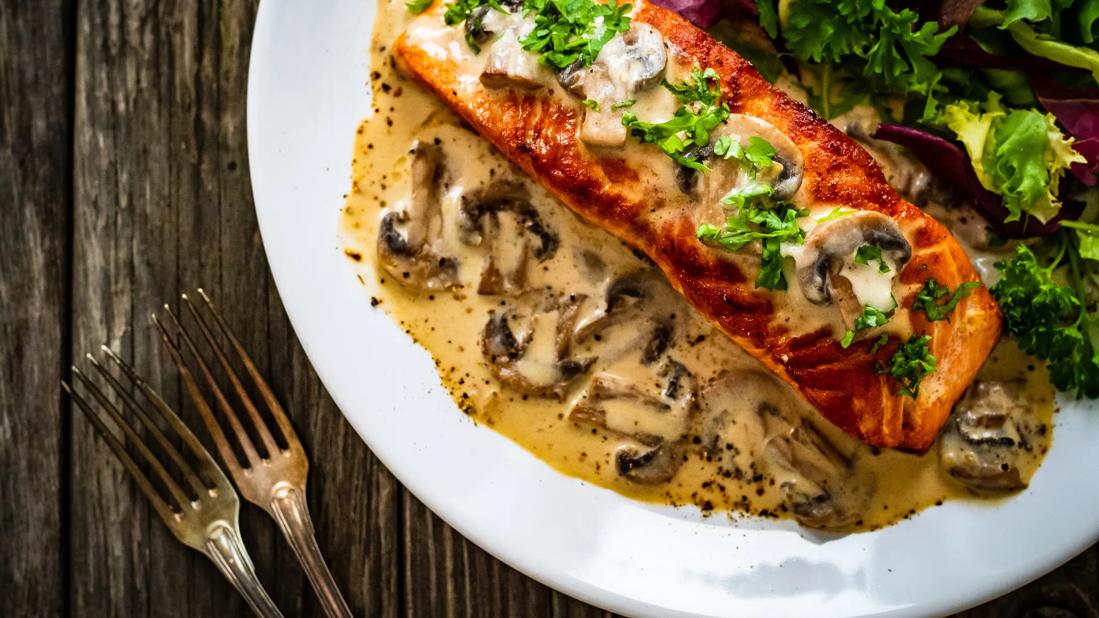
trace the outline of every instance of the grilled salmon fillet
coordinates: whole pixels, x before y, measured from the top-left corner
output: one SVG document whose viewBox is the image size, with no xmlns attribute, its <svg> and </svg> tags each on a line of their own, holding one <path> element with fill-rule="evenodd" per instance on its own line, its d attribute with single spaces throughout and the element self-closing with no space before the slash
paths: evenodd
<svg viewBox="0 0 1099 618">
<path fill-rule="evenodd" d="M 489 89 L 480 80 L 458 44 L 442 45 L 414 32 L 444 29 L 441 2 L 419 17 L 395 43 L 392 51 L 400 64 L 494 146 L 581 217 L 606 230 L 650 257 L 694 307 L 813 405 L 828 420 L 871 445 L 923 452 L 931 446 L 956 402 L 972 382 L 1000 335 L 1002 316 L 985 286 L 976 287 L 945 320 L 929 321 L 923 311 L 911 311 L 918 289 L 930 278 L 952 289 L 979 279 L 965 252 L 944 226 L 901 197 L 888 184 L 879 166 L 863 148 L 810 110 L 773 87 L 747 61 L 675 13 L 641 1 L 633 14 L 634 21 L 650 25 L 664 37 L 670 54 L 677 59 L 716 70 L 723 95 L 732 112 L 763 119 L 787 135 L 804 157 L 802 202 L 882 213 L 896 222 L 911 245 L 911 258 L 897 276 L 894 291 L 899 313 L 906 313 L 913 333 L 931 335 L 930 349 L 938 361 L 934 372 L 923 379 L 916 398 L 902 394 L 895 378 L 883 371 L 903 340 L 894 336 L 883 346 L 868 338 L 843 349 L 833 328 L 824 325 L 808 333 L 793 328 L 777 291 L 755 288 L 755 274 L 696 239 L 697 218 L 675 201 L 643 188 L 646 166 L 614 152 L 586 146 L 578 137 L 584 111 L 576 100 L 552 95 L 552 89 Z"/>
</svg>

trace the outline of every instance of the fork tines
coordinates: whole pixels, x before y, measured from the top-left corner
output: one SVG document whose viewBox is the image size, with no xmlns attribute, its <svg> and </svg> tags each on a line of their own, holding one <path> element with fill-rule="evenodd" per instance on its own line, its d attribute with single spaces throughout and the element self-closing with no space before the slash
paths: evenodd
<svg viewBox="0 0 1099 618">
<path fill-rule="evenodd" d="M 179 537 L 176 525 L 184 515 L 205 499 L 220 495 L 222 499 L 235 495 L 228 480 L 196 437 L 157 393 L 108 347 L 102 345 L 101 350 L 112 365 L 116 367 L 129 388 L 93 355 L 87 353 L 86 358 L 100 379 L 95 381 L 76 366 L 72 366 L 73 384 L 61 383 L 64 389 L 133 478 L 159 514 Z M 160 428 L 157 419 L 180 440 L 190 456 L 189 462 Z M 124 441 L 131 443 L 143 462 L 154 475 L 151 480 L 124 445 Z M 143 439 L 132 421 L 127 420 L 125 411 L 138 420 L 137 424 L 152 441 Z M 120 440 L 110 428 L 105 417 L 122 432 L 125 440 Z M 174 473 L 165 466 L 164 454 L 174 469 Z M 162 457 L 154 454 L 154 447 L 162 452 Z M 178 483 L 176 477 L 182 477 L 186 485 Z M 121 407 L 113 402 L 111 396 L 121 403 Z M 131 390 L 137 391 L 139 397 L 131 394 Z M 103 412 L 97 414 L 96 406 Z"/>
<path fill-rule="evenodd" d="M 203 302 L 195 303 L 187 293 L 180 296 L 199 333 L 199 338 L 210 351 L 250 420 L 250 425 L 247 429 L 219 383 L 214 369 L 201 352 L 199 344 L 168 304 L 163 306 L 171 328 L 179 334 L 179 341 L 173 338 L 165 324 L 153 313 L 152 320 L 163 340 L 225 463 L 235 478 L 241 471 L 283 452 L 291 451 L 296 456 L 301 449 L 300 443 L 284 410 L 246 351 L 229 329 L 202 288 L 197 291 Z M 195 378 L 195 366 L 229 426 L 245 459 L 240 461 L 227 435 Z M 263 402 L 276 427 L 281 443 L 249 393 L 230 359 L 230 354 L 235 355 Z M 258 437 L 266 454 L 261 454 L 252 436 Z M 221 341 L 227 342 L 232 351 L 228 354 Z"/>
</svg>

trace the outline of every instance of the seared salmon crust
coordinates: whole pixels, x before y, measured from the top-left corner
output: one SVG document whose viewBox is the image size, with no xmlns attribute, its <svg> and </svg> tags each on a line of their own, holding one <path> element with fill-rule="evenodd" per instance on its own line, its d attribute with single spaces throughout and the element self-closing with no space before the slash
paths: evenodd
<svg viewBox="0 0 1099 618">
<path fill-rule="evenodd" d="M 463 74 L 460 62 L 416 45 L 407 33 L 397 40 L 392 51 L 402 66 L 504 154 L 578 214 L 648 255 L 662 270 L 671 284 L 714 324 L 776 374 L 840 428 L 872 445 L 924 452 L 931 446 L 956 402 L 971 383 L 1000 336 L 1002 317 L 988 290 L 982 285 L 961 301 L 948 320 L 929 322 L 923 312 L 910 313 L 914 333 L 931 335 L 931 351 L 937 359 L 937 371 L 923 379 L 916 399 L 899 394 L 896 379 L 881 371 L 901 343 L 895 336 L 872 354 L 873 340 L 861 340 L 844 350 L 828 327 L 794 337 L 774 308 L 774 295 L 785 292 L 754 288 L 754 273 L 747 273 L 696 240 L 697 222 L 686 214 L 658 217 L 648 216 L 665 205 L 661 198 L 646 198 L 629 189 L 640 173 L 621 158 L 594 155 L 578 138 L 582 116 L 575 102 L 537 92 L 491 91 Z M 965 282 L 980 280 L 963 249 L 944 226 L 898 195 L 872 157 L 852 139 L 768 83 L 749 62 L 673 12 L 642 2 L 633 17 L 662 33 L 672 54 L 714 69 L 720 77 L 723 96 L 732 111 L 764 119 L 786 134 L 805 156 L 803 188 L 810 202 L 880 212 L 894 219 L 906 232 L 914 254 L 898 277 L 905 290 L 915 289 L 930 278 L 953 289 Z M 901 306 L 911 309 L 916 291 L 897 299 Z M 440 5 L 419 18 L 441 20 Z"/>
</svg>

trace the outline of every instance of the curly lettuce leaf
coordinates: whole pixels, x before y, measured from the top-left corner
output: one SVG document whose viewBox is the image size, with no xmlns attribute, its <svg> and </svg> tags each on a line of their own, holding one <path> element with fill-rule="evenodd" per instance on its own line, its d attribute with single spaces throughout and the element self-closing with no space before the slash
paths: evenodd
<svg viewBox="0 0 1099 618">
<path fill-rule="evenodd" d="M 1072 148 L 1073 140 L 1062 133 L 1052 115 L 1032 110 L 1008 110 L 1000 106 L 999 97 L 994 93 L 983 107 L 972 102 L 962 101 L 945 106 L 942 116 L 942 122 L 953 131 L 966 148 L 981 185 L 1001 196 L 1008 213 L 1007 222 L 1018 221 L 1025 212 L 1045 224 L 1056 215 L 1062 205 L 1057 197 L 1061 179 L 1074 163 L 1082 163 L 1086 160 Z"/>
</svg>

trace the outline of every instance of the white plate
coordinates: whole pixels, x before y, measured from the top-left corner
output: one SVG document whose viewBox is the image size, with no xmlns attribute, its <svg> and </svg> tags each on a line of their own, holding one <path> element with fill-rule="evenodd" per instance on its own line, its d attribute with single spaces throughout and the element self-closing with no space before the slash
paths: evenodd
<svg viewBox="0 0 1099 618">
<path fill-rule="evenodd" d="M 369 109 L 369 36 L 375 11 L 371 0 L 296 1 L 263 0 L 255 29 L 248 83 L 248 143 L 254 195 L 264 243 L 279 290 L 298 336 L 329 392 L 370 448 L 417 497 L 465 536 L 515 568 L 551 586 L 593 604 L 633 616 L 930 615 L 956 611 L 996 597 L 1058 566 L 1099 539 L 1099 467 L 1092 455 L 1099 441 L 1099 408 L 1067 401 L 1057 419 L 1053 449 L 1027 491 L 996 506 L 950 503 L 878 532 L 837 537 L 809 533 L 790 523 L 754 522 L 731 523 L 721 516 L 703 520 L 694 509 L 655 508 L 559 474 L 502 436 L 468 422 L 443 390 L 428 354 L 416 345 L 382 312 L 373 309 L 337 245 L 337 212 L 348 187 L 354 130 Z M 315 445 L 315 457 L 340 457 Z"/>
</svg>

